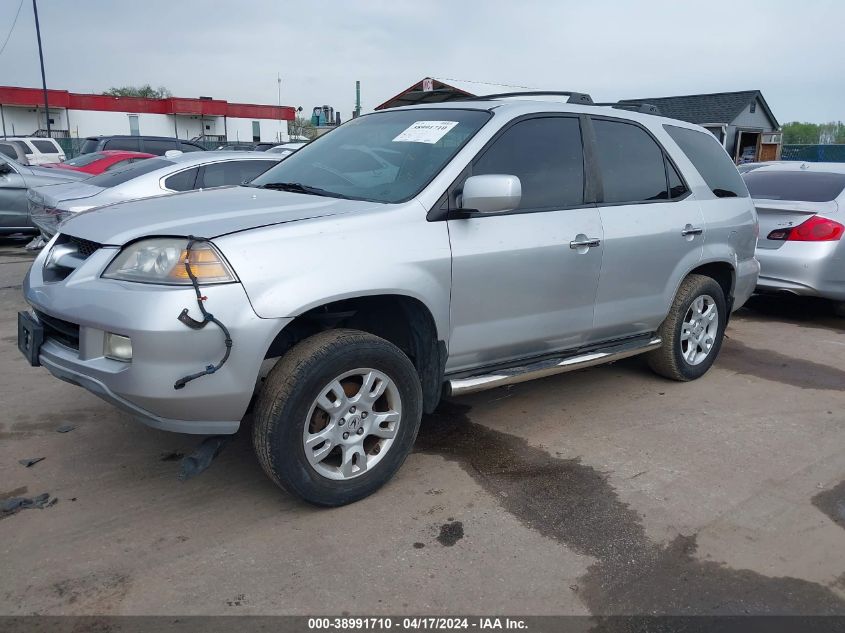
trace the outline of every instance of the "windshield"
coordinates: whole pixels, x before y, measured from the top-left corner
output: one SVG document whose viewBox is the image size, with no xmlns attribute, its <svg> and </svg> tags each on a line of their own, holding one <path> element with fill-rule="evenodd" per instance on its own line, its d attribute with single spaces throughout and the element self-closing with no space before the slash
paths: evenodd
<svg viewBox="0 0 845 633">
<path fill-rule="evenodd" d="M 303 147 L 253 181 L 252 186 L 270 186 L 285 183 L 294 183 L 307 189 L 318 190 L 324 195 L 389 203 L 403 202 L 417 195 L 487 121 L 491 116 L 487 111 L 447 109 L 388 110 L 354 119 Z"/>
<path fill-rule="evenodd" d="M 85 154 L 69 160 L 65 161 L 64 165 L 65 164 L 70 166 L 79 167 L 85 166 L 90 164 L 105 157 L 105 155 L 97 152 L 98 153 Z"/>
<path fill-rule="evenodd" d="M 755 170 L 742 175 L 753 198 L 775 200 L 818 202 L 833 201 L 845 188 L 845 174 L 817 172 Z"/>
<path fill-rule="evenodd" d="M 99 187 L 107 188 L 122 184 L 137 177 L 168 166 L 174 165 L 174 162 L 161 158 L 154 158 L 145 160 L 130 165 L 125 168 L 107 172 L 101 175 L 95 176 L 86 180 L 86 183 Z"/>
</svg>

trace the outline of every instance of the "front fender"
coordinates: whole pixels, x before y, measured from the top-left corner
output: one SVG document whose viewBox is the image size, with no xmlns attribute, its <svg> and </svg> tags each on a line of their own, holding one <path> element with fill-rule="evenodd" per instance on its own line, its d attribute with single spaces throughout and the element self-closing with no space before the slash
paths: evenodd
<svg viewBox="0 0 845 633">
<path fill-rule="evenodd" d="M 404 205 L 380 205 L 376 210 L 300 221 L 227 235 L 214 240 L 237 273 L 257 314 L 264 318 L 295 317 L 317 306 L 348 298 L 387 294 L 408 296 L 418 300 L 429 309 L 434 319 L 439 339 L 446 340 L 449 330 L 449 304 L 451 277 L 451 254 L 446 222 L 426 223 L 424 207 L 413 201 Z"/>
</svg>

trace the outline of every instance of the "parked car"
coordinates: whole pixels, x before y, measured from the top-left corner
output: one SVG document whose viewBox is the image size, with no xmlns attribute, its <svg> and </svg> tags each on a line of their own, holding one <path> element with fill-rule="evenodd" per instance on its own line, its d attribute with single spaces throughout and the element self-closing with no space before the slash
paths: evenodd
<svg viewBox="0 0 845 633">
<path fill-rule="evenodd" d="M 31 222 L 28 209 L 27 191 L 30 187 L 58 183 L 64 183 L 79 180 L 88 176 L 68 171 L 62 171 L 23 165 L 0 154 L 0 234 L 5 235 L 16 233 L 38 233 L 37 227 Z"/>
<path fill-rule="evenodd" d="M 22 287 L 32 310 L 20 313 L 19 346 L 31 363 L 84 387 L 156 428 L 189 433 L 234 434 L 257 390 L 252 436 L 259 461 L 271 480 L 310 502 L 329 506 L 349 503 L 372 493 L 396 472 L 411 449 L 424 411 L 432 412 L 443 394 L 458 395 L 642 354 L 656 373 L 681 382 L 702 377 L 717 357 L 730 311 L 743 305 L 755 287 L 759 268 L 754 256 L 758 220 L 750 196 L 731 159 L 711 133 L 693 124 L 641 113 L 551 100 L 513 100 L 503 97 L 391 109 L 355 118 L 297 151 L 247 185 L 130 202 L 76 215 L 35 261 Z"/>
<path fill-rule="evenodd" d="M 33 223 L 41 230 L 43 236 L 48 239 L 55 234 L 58 224 L 75 213 L 118 202 L 193 190 L 235 185 L 250 181 L 277 163 L 282 157 L 268 156 L 264 153 L 206 152 L 148 159 L 124 169 L 95 176 L 84 181 L 33 189 L 29 193 L 29 208 Z"/>
<path fill-rule="evenodd" d="M 750 162 L 738 165 L 737 169 L 740 174 L 744 174 L 764 166 L 766 166 L 779 164 L 784 161 L 765 161 L 761 162 Z"/>
<path fill-rule="evenodd" d="M 8 157 L 24 165 L 35 166 L 62 162 L 65 158 L 65 152 L 54 139 L 39 137 L 6 137 L 2 142 L 1 152 Z"/>
<path fill-rule="evenodd" d="M 255 147 L 255 143 L 232 143 L 230 144 L 222 144 L 216 147 L 214 151 L 254 151 Z"/>
<path fill-rule="evenodd" d="M 204 146 L 191 141 L 168 137 L 148 136 L 112 135 L 114 136 L 97 136 L 87 137 L 81 147 L 80 154 L 87 154 L 107 150 L 119 150 L 141 152 L 162 156 L 169 150 L 178 150 L 184 152 L 192 152 L 205 151 Z"/>
<path fill-rule="evenodd" d="M 757 289 L 766 292 L 782 292 L 806 296 L 817 296 L 837 301 L 837 311 L 845 316 L 845 244 L 842 239 L 845 226 L 845 163 L 813 163 L 783 162 L 778 164 L 760 168 L 743 176 L 756 206 L 760 224 L 760 235 L 757 246 L 757 258 L 762 266 Z"/>
<path fill-rule="evenodd" d="M 757 161 L 757 147 L 751 146 L 743 149 L 739 157 L 738 164 L 743 164 L 755 162 Z"/>
<path fill-rule="evenodd" d="M 20 164 L 25 165 L 27 164 L 26 154 L 28 150 L 26 145 L 19 141 L 0 141 L 0 153 Z"/>
<path fill-rule="evenodd" d="M 279 154 L 286 156 L 300 149 L 308 143 L 304 142 L 290 142 L 287 143 L 276 145 L 264 151 L 266 152 Z"/>
<path fill-rule="evenodd" d="M 265 151 L 277 144 L 273 142 L 236 142 L 232 143 L 222 144 L 217 147 L 215 151 Z"/>
<path fill-rule="evenodd" d="M 81 155 L 61 163 L 57 163 L 44 166 L 59 169 L 65 169 L 78 171 L 93 175 L 98 175 L 104 172 L 121 169 L 142 160 L 155 157 L 155 155 L 147 153 L 115 150 L 104 150 L 104 151 Z"/>
</svg>

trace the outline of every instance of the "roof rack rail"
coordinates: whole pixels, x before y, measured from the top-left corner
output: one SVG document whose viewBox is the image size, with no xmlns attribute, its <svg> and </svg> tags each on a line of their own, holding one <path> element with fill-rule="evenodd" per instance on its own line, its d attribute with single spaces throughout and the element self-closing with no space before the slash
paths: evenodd
<svg viewBox="0 0 845 633">
<path fill-rule="evenodd" d="M 593 100 L 589 94 L 579 92 L 567 91 L 527 91 L 523 92 L 517 92 L 499 93 L 469 97 L 464 100 L 470 100 L 475 101 L 525 96 L 569 96 L 567 103 L 589 104 L 593 104 Z"/>
<path fill-rule="evenodd" d="M 642 113 L 656 115 L 662 115 L 658 107 L 652 104 L 644 103 L 603 102 L 601 103 L 597 103 L 591 104 L 597 106 L 607 106 L 620 109 L 625 109 Z"/>
</svg>

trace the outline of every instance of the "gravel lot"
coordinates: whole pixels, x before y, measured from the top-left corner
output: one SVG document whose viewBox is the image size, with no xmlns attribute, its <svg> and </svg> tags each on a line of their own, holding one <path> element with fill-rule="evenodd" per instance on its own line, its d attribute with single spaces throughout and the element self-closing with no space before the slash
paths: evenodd
<svg viewBox="0 0 845 633">
<path fill-rule="evenodd" d="M 205 473 L 187 482 L 177 481 L 180 454 L 190 453 L 202 438 L 160 432 L 137 423 L 81 389 L 52 379 L 44 369 L 29 367 L 16 348 L 16 312 L 24 307 L 19 284 L 32 258 L 17 240 L 0 240 L 0 498 L 48 493 L 59 501 L 45 510 L 28 509 L 0 518 L 0 614 L 415 614 L 845 613 L 845 320 L 832 317 L 826 304 L 758 299 L 734 316 L 715 368 L 700 381 L 682 385 L 657 378 L 637 359 L 453 400 L 425 419 L 416 448 L 396 478 L 376 495 L 349 507 L 317 510 L 286 495 L 265 477 L 254 458 L 247 433 L 239 433 Z M 28 469 L 17 460 L 46 457 Z M 65 423 L 77 427 L 66 434 L 54 430 Z"/>
</svg>

